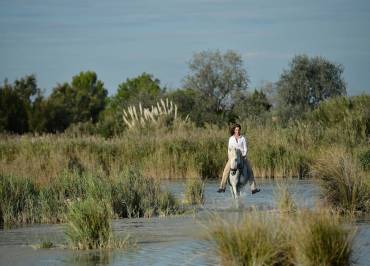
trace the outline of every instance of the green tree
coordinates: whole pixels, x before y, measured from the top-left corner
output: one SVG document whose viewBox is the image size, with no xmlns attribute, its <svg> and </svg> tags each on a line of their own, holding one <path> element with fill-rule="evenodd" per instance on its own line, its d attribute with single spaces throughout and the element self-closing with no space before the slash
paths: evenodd
<svg viewBox="0 0 370 266">
<path fill-rule="evenodd" d="M 248 81 L 247 73 L 243 65 L 241 55 L 233 51 L 228 51 L 222 55 L 219 50 L 215 51 L 205 51 L 195 54 L 189 64 L 190 74 L 185 77 L 184 83 L 184 87 L 192 89 L 200 93 L 201 99 L 200 99 L 206 110 L 205 117 L 205 122 L 216 122 L 207 120 L 212 118 L 208 115 L 212 113 L 212 117 L 216 114 L 220 117 L 224 117 L 224 113 L 231 110 L 233 105 L 235 102 L 235 96 L 246 91 L 248 86 L 249 79 Z"/>
<path fill-rule="evenodd" d="M 131 79 L 126 79 L 126 81 L 119 84 L 117 93 L 108 99 L 106 108 L 100 117 L 99 131 L 105 136 L 110 136 L 118 134 L 124 130 L 125 126 L 122 117 L 123 109 L 127 109 L 128 106 L 141 104 L 144 109 L 156 104 L 159 99 L 165 94 L 165 88 L 160 87 L 160 80 L 153 77 L 153 75 L 147 73 L 143 73 L 140 75 Z"/>
<path fill-rule="evenodd" d="M 132 79 L 126 79 L 126 81 L 119 84 L 118 89 L 116 95 L 112 97 L 111 102 L 112 106 L 115 108 L 121 107 L 125 108 L 129 105 L 134 105 L 140 102 L 143 107 L 149 107 L 155 104 L 158 99 L 166 90 L 161 88 L 159 79 L 154 78 L 152 74 L 142 73 L 142 74 Z"/>
<path fill-rule="evenodd" d="M 234 111 L 237 116 L 242 119 L 248 118 L 257 119 L 261 119 L 266 113 L 270 111 L 272 105 L 267 98 L 266 94 L 262 91 L 256 90 L 251 94 L 244 94 L 239 97 L 234 107 Z"/>
<path fill-rule="evenodd" d="M 298 55 L 293 58 L 289 69 L 283 72 L 277 84 L 277 89 L 279 100 L 279 104 L 280 114 L 283 119 L 293 118 L 301 116 L 303 113 L 314 109 L 324 100 L 335 96 L 346 95 L 346 87 L 345 82 L 342 76 L 343 72 L 343 66 L 339 64 L 335 64 L 322 57 L 316 57 L 310 58 L 305 55 Z"/>
<path fill-rule="evenodd" d="M 48 129 L 53 132 L 58 131 L 62 131 L 67 128 L 70 124 L 74 123 L 91 121 L 93 123 L 97 122 L 100 113 L 105 107 L 107 92 L 102 81 L 98 80 L 96 73 L 91 71 L 82 72 L 72 78 L 71 84 L 65 83 L 57 85 L 54 89 L 48 100 L 47 109 L 48 107 L 50 119 L 48 123 Z"/>
<path fill-rule="evenodd" d="M 4 83 L 0 88 L 0 101 L 1 105 L 0 110 L 0 130 L 16 133 L 24 133 L 30 131 L 35 131 L 33 127 L 35 122 L 36 124 L 35 112 L 37 112 L 37 102 L 42 98 L 41 91 L 38 87 L 35 75 L 28 75 L 20 79 L 15 80 L 13 84 L 9 84 L 6 79 Z"/>
<path fill-rule="evenodd" d="M 3 86 L 0 87 L 0 131 L 3 132 L 19 133 L 23 133 L 27 132 L 29 128 L 28 123 L 28 114 L 27 107 L 24 102 L 14 90 L 12 86 L 5 81 Z"/>
</svg>

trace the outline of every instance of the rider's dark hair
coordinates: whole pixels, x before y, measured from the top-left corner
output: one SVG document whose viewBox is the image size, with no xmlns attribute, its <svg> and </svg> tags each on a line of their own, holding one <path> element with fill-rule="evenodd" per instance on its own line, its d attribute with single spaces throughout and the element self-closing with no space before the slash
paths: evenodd
<svg viewBox="0 0 370 266">
<path fill-rule="evenodd" d="M 237 128 L 238 127 L 241 131 L 241 126 L 238 124 L 233 124 L 230 128 L 230 136 L 233 136 L 235 132 L 235 128 Z"/>
</svg>

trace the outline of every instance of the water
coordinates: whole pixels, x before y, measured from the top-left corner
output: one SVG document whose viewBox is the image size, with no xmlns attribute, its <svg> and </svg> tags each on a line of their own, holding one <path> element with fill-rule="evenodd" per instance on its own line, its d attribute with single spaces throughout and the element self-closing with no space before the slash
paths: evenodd
<svg viewBox="0 0 370 266">
<path fill-rule="evenodd" d="M 260 193 L 253 195 L 248 191 L 243 194 L 242 209 L 237 209 L 233 203 L 230 193 L 217 193 L 217 182 L 207 182 L 205 194 L 206 201 L 203 207 L 191 214 L 183 216 L 130 219 L 120 219 L 113 222 L 114 234 L 123 237 L 128 233 L 137 241 L 137 247 L 129 250 L 102 251 L 74 251 L 60 247 L 49 249 L 36 249 L 31 246 L 45 240 L 49 240 L 58 245 L 65 244 L 64 225 L 36 225 L 13 229 L 0 231 L 0 265 L 215 265 L 219 264 L 219 258 L 215 253 L 211 243 L 205 239 L 205 228 L 210 222 L 210 213 L 216 213 L 227 219 L 239 219 L 244 212 L 254 206 L 259 209 L 271 209 L 275 207 L 273 199 L 276 182 L 267 180 L 263 181 L 259 180 Z M 302 207 L 313 207 L 319 198 L 319 192 L 317 187 L 312 181 L 300 180 L 289 181 L 289 186 L 295 200 Z M 370 221 L 365 219 L 358 222 L 358 233 L 356 237 L 354 256 L 357 260 L 357 265 L 370 265 Z M 168 188 L 179 198 L 183 197 L 184 182 L 167 182 L 162 185 Z"/>
</svg>

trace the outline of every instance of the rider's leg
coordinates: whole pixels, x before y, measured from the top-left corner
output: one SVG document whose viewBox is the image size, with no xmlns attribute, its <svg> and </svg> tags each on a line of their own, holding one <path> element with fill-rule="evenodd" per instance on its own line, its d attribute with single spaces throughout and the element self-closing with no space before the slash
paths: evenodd
<svg viewBox="0 0 370 266">
<path fill-rule="evenodd" d="M 223 189 L 227 188 L 226 187 L 227 180 L 229 176 L 230 170 L 230 163 L 228 160 L 227 162 L 224 169 L 221 182 L 220 184 L 220 188 Z"/>
</svg>

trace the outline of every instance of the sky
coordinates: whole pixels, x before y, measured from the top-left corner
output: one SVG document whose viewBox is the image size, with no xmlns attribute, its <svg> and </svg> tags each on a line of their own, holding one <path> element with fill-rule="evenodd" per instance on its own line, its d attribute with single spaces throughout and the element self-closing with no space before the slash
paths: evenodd
<svg viewBox="0 0 370 266">
<path fill-rule="evenodd" d="M 40 88 L 44 89 L 47 95 L 59 83 L 70 82 L 73 76 L 82 71 L 94 70 L 111 95 L 115 94 L 119 84 L 129 78 L 133 78 L 144 72 L 149 73 L 160 80 L 162 85 L 170 89 L 180 88 L 184 78 L 189 72 L 188 64 L 195 52 L 220 50 L 222 52 L 233 50 L 241 54 L 250 80 L 250 88 L 257 88 L 265 82 L 276 82 L 284 69 L 289 69 L 289 63 L 295 55 L 304 54 L 311 56 L 322 56 L 334 63 L 344 65 L 344 77 L 349 95 L 356 95 L 363 92 L 370 93 L 370 1 L 366 0 L 278 0 L 108 0 L 0 0 L 0 82 L 6 79 L 10 82 L 29 74 L 35 74 Z"/>
</svg>

